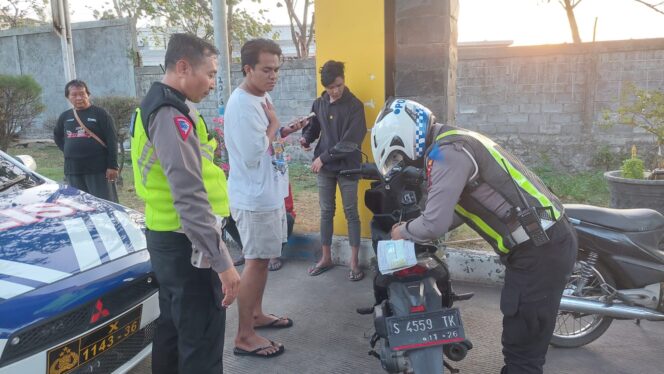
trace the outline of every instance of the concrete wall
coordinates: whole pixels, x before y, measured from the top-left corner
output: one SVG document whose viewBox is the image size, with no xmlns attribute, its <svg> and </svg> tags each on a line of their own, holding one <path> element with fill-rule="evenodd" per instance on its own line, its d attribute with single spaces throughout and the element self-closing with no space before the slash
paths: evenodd
<svg viewBox="0 0 664 374">
<path fill-rule="evenodd" d="M 483 48 L 460 48 L 457 87 L 457 125 L 477 130 L 493 137 L 531 164 L 546 162 L 569 170 L 589 168 L 592 157 L 603 144 L 614 151 L 623 153 L 635 143 L 642 154 L 654 151 L 653 138 L 642 131 L 625 126 L 615 126 L 611 129 L 599 127 L 604 110 L 618 108 L 622 89 L 628 81 L 646 89 L 664 89 L 664 39 L 601 42 L 594 44 Z"/>
<path fill-rule="evenodd" d="M 317 97 L 316 88 L 317 74 L 315 70 L 315 62 L 312 58 L 305 60 L 286 60 L 280 69 L 279 80 L 274 90 L 270 94 L 274 101 L 280 121 L 284 124 L 297 117 L 309 114 L 313 100 Z M 141 97 L 146 94 L 152 82 L 161 80 L 163 74 L 160 67 L 143 67 L 136 70 L 136 95 Z M 211 93 L 203 102 L 198 105 L 199 110 L 209 124 L 213 123 L 212 119 L 218 115 L 215 95 Z M 239 64 L 231 64 L 231 91 L 237 87 L 242 81 L 243 77 Z"/>
<path fill-rule="evenodd" d="M 77 78 L 85 80 L 94 96 L 117 95 L 131 96 L 135 94 L 133 61 L 131 53 L 131 44 L 134 36 L 129 23 L 125 20 L 111 20 L 72 24 Z M 40 119 L 40 124 L 25 135 L 45 136 L 40 126 L 42 121 L 55 118 L 69 106 L 64 94 L 65 81 L 60 43 L 60 39 L 49 26 L 32 27 L 0 31 L 0 74 L 19 74 L 32 75 L 43 88 L 42 100 L 47 109 Z"/>
<path fill-rule="evenodd" d="M 438 115 L 439 121 L 451 124 L 455 123 L 457 55 L 457 36 L 458 0 L 394 0 L 394 41 L 387 41 L 394 44 L 394 91 L 387 94 L 415 100 L 425 105 Z M 389 29 L 390 18 L 385 18 Z"/>
</svg>

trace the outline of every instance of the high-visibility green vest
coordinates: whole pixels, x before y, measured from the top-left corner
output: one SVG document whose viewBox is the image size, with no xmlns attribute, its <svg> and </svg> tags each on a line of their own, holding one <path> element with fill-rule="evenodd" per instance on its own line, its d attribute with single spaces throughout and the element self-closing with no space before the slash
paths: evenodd
<svg viewBox="0 0 664 374">
<path fill-rule="evenodd" d="M 180 218 L 174 207 L 174 203 L 169 184 L 143 125 L 140 107 L 137 108 L 133 125 L 133 133 L 131 139 L 131 153 L 136 193 L 145 203 L 146 227 L 154 231 L 175 231 L 181 227 Z M 202 177 L 209 201 L 213 211 L 217 215 L 227 218 L 230 214 L 229 209 L 226 178 L 223 170 L 213 163 L 214 151 L 218 145 L 216 139 L 209 137 L 206 124 L 199 113 L 195 130 L 199 138 L 202 160 Z"/>
<path fill-rule="evenodd" d="M 540 214 L 545 229 L 556 222 L 564 212 L 563 204 L 547 189 L 542 181 L 515 157 L 486 136 L 475 132 L 447 125 L 443 125 L 435 139 L 435 146 L 460 143 L 476 165 L 476 172 L 466 186 L 455 208 L 455 212 L 470 226 L 492 245 L 498 254 L 506 254 L 517 245 L 527 241 L 527 237 L 516 218 L 514 207 L 525 208 L 519 196 L 515 182 L 530 207 L 551 207 L 548 214 Z"/>
</svg>

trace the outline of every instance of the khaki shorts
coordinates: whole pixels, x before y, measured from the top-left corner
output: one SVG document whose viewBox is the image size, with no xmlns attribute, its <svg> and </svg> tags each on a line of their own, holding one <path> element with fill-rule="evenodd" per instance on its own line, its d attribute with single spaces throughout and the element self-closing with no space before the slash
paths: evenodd
<svg viewBox="0 0 664 374">
<path fill-rule="evenodd" d="M 283 207 L 276 210 L 268 211 L 252 211 L 232 208 L 231 211 L 232 216 L 235 221 L 243 246 L 243 254 L 246 259 L 268 259 L 281 256 L 282 243 L 287 242 L 287 224 L 285 208 Z"/>
</svg>

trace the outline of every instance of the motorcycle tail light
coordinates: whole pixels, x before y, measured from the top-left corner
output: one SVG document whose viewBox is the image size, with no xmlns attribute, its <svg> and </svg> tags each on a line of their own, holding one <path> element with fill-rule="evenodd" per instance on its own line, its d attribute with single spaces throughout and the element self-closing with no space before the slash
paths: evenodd
<svg viewBox="0 0 664 374">
<path fill-rule="evenodd" d="M 405 269 L 400 270 L 394 273 L 394 277 L 395 276 L 399 278 L 404 278 L 412 276 L 422 275 L 426 273 L 428 269 L 424 266 L 422 266 L 418 264 L 418 265 L 413 266 Z"/>
<path fill-rule="evenodd" d="M 426 310 L 424 305 L 421 305 L 417 306 L 411 306 L 410 308 L 410 312 L 413 313 L 425 312 Z"/>
</svg>

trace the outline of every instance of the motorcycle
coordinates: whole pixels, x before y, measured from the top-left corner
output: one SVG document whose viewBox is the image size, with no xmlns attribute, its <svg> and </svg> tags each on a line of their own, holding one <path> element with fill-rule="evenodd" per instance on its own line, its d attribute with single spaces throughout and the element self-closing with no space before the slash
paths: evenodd
<svg viewBox="0 0 664 374">
<path fill-rule="evenodd" d="M 572 275 L 564 291 L 551 344 L 558 347 L 572 348 L 589 344 L 604 334 L 614 319 L 635 319 L 638 324 L 641 320 L 664 321 L 664 216 L 656 211 L 648 209 L 610 209 L 591 206 L 570 204 L 565 206 L 566 213 L 576 230 L 579 241 L 578 258 Z"/>
<path fill-rule="evenodd" d="M 457 294 L 453 291 L 447 264 L 435 255 L 438 249 L 435 245 L 424 245 L 415 243 L 414 247 L 417 264 L 385 275 L 379 272 L 374 279 L 374 307 L 358 308 L 357 312 L 361 314 L 373 314 L 375 331 L 370 342 L 371 348 L 370 355 L 380 359 L 383 369 L 390 373 L 443 373 L 445 366 L 453 373 L 460 372 L 443 359 L 443 354 L 451 361 L 461 361 L 472 347 L 471 342 L 465 338 L 464 330 L 459 310 L 452 307 L 454 301 L 470 299 L 474 294 Z M 415 218 L 421 214 L 418 203 L 422 198 L 422 184 L 424 180 L 422 170 L 412 166 L 396 167 L 386 176 L 381 175 L 374 164 L 365 163 L 358 169 L 340 171 L 342 175 L 349 176 L 353 175 L 372 181 L 371 188 L 365 192 L 364 199 L 367 208 L 372 212 L 371 231 L 374 252 L 379 256 L 379 241 L 391 239 L 390 232 L 395 224 Z"/>
</svg>

